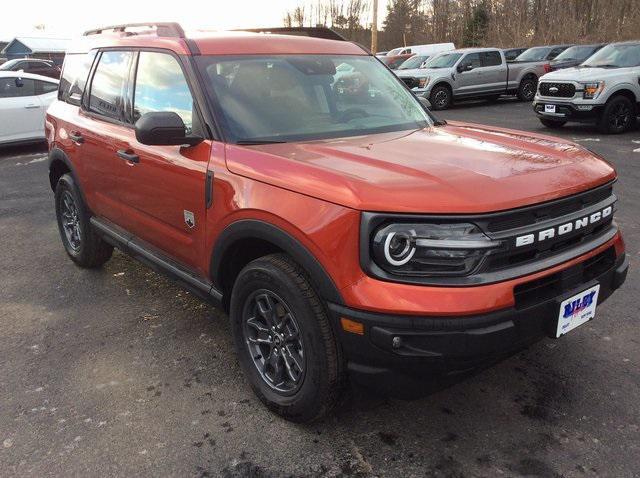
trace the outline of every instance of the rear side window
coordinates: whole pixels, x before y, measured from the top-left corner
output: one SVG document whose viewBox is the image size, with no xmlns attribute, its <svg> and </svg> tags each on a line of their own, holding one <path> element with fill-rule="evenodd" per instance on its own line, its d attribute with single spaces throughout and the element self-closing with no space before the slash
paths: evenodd
<svg viewBox="0 0 640 478">
<path fill-rule="evenodd" d="M 62 75 L 60 81 L 58 99 L 74 105 L 80 105 L 81 99 L 84 92 L 89 72 L 97 52 L 93 51 L 85 54 L 67 54 L 64 62 Z"/>
<path fill-rule="evenodd" d="M 24 97 L 29 96 L 35 96 L 35 81 L 27 78 L 6 77 L 4 78 L 0 78 L 0 98 Z"/>
<path fill-rule="evenodd" d="M 101 54 L 91 85 L 89 99 L 89 110 L 112 119 L 120 120 L 124 102 L 126 81 L 129 71 L 132 56 L 132 52 L 106 51 Z"/>
<path fill-rule="evenodd" d="M 159 111 L 169 111 L 177 113 L 182 119 L 189 133 L 193 125 L 193 99 L 183 72 L 176 58 L 168 54 L 163 53 L 142 51 L 139 55 L 134 96 L 134 103 L 133 118 L 136 122 L 144 113 Z"/>
<path fill-rule="evenodd" d="M 36 88 L 36 94 L 38 95 L 50 93 L 57 90 L 58 89 L 58 85 L 54 83 L 45 81 L 35 80 Z"/>
<path fill-rule="evenodd" d="M 481 55 L 483 66 L 487 67 L 490 66 L 498 66 L 502 64 L 501 54 L 497 51 L 490 51 L 488 52 L 483 52 Z"/>
</svg>

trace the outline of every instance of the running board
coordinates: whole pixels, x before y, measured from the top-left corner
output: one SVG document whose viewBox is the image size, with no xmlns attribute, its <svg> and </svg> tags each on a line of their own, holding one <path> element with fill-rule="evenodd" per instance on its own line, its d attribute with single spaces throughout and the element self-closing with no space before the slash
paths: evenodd
<svg viewBox="0 0 640 478">
<path fill-rule="evenodd" d="M 91 217 L 90 221 L 95 230 L 104 240 L 158 272 L 162 273 L 180 284 L 190 291 L 202 298 L 216 305 L 220 305 L 222 301 L 222 293 L 216 289 L 211 282 L 195 274 L 144 241 L 129 233 L 120 227 L 103 218 Z"/>
</svg>

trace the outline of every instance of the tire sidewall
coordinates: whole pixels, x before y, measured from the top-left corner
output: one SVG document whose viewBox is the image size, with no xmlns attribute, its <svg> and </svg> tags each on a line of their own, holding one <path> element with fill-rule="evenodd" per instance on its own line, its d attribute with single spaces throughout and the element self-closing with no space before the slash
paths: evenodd
<svg viewBox="0 0 640 478">
<path fill-rule="evenodd" d="M 633 102 L 624 96 L 616 96 L 609 101 L 606 105 L 600 122 L 600 129 L 605 132 L 611 134 L 621 134 L 631 129 L 636 121 L 636 116 Z M 609 118 L 614 108 L 614 106 L 622 102 L 626 103 L 630 110 L 630 120 L 627 126 L 619 129 L 613 129 L 610 125 Z"/>
<path fill-rule="evenodd" d="M 534 97 L 535 97 L 536 87 L 537 80 L 536 80 L 532 78 L 526 78 L 521 82 L 519 90 L 519 96 L 522 101 L 533 101 Z M 526 97 L 524 92 L 525 90 L 525 85 L 531 83 L 532 85 L 532 92 L 530 95 L 530 97 Z"/>
<path fill-rule="evenodd" d="M 58 228 L 63 245 L 68 255 L 75 261 L 82 261 L 84 256 L 86 255 L 87 243 L 91 233 L 89 221 L 85 205 L 77 187 L 71 175 L 65 174 L 59 180 L 56 186 L 55 193 L 55 206 Z M 73 198 L 79 217 L 81 236 L 80 247 L 76 250 L 72 248 L 68 241 L 61 222 L 61 203 L 65 192 L 69 192 Z"/>
<path fill-rule="evenodd" d="M 303 415 L 308 414 L 310 409 L 323 407 L 321 400 L 324 394 L 319 392 L 328 388 L 329 384 L 327 372 L 329 366 L 325 345 L 321 339 L 321 333 L 315 312 L 307 299 L 300 293 L 297 284 L 283 271 L 269 263 L 258 260 L 251 264 L 240 273 L 233 289 L 230 308 L 233 336 L 240 364 L 254 392 L 269 408 L 294 420 L 299 416 L 304 421 Z M 305 374 L 302 385 L 297 391 L 289 395 L 280 394 L 274 390 L 263 380 L 249 354 L 245 341 L 242 315 L 246 300 L 257 289 L 270 290 L 283 299 L 293 314 L 300 329 L 305 357 Z"/>
<path fill-rule="evenodd" d="M 446 109 L 450 107 L 452 102 L 452 95 L 450 91 L 447 87 L 443 86 L 436 86 L 431 92 L 429 100 L 432 105 L 432 109 L 437 111 Z M 443 91 L 447 94 L 447 100 L 444 105 L 440 106 L 435 100 L 438 92 Z"/>
</svg>

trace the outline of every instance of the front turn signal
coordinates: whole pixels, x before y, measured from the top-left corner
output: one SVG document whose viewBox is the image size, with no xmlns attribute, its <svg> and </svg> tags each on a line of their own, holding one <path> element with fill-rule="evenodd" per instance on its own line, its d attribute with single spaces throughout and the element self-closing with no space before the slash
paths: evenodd
<svg viewBox="0 0 640 478">
<path fill-rule="evenodd" d="M 364 335 L 364 326 L 362 323 L 343 317 L 341 320 L 341 325 L 344 331 L 355 334 L 360 335 Z"/>
</svg>

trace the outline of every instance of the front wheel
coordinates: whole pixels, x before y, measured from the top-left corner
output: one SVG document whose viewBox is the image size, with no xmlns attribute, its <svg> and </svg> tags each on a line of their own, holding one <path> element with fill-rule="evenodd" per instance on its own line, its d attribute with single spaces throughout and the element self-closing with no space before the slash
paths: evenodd
<svg viewBox="0 0 640 478">
<path fill-rule="evenodd" d="M 452 102 L 452 95 L 451 91 L 448 87 L 444 86 L 436 86 L 431 92 L 429 99 L 433 110 L 443 110 L 449 108 Z"/>
<path fill-rule="evenodd" d="M 636 113 L 634 103 L 625 96 L 618 96 L 609 100 L 606 105 L 598 122 L 598 128 L 602 133 L 615 134 L 619 134 L 628 131 L 634 124 L 636 120 Z"/>
<path fill-rule="evenodd" d="M 234 339 L 239 361 L 250 384 L 257 396 L 271 410 L 289 420 L 296 422 L 307 422 L 319 419 L 333 409 L 339 399 L 342 388 L 344 371 L 339 346 L 336 341 L 325 309 L 303 270 L 285 254 L 274 254 L 251 261 L 239 274 L 232 292 L 230 310 Z"/>
<path fill-rule="evenodd" d="M 541 118 L 540 121 L 544 126 L 553 129 L 558 129 L 562 127 L 566 124 L 566 121 L 560 120 L 554 120 L 543 118 Z"/>
</svg>

